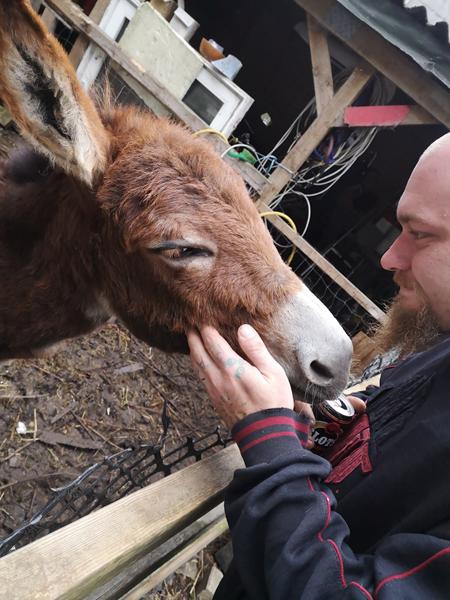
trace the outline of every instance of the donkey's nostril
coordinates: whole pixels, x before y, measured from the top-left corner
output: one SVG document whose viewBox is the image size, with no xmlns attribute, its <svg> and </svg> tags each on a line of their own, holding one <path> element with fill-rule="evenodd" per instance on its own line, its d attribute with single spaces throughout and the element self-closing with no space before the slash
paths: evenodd
<svg viewBox="0 0 450 600">
<path fill-rule="evenodd" d="M 310 363 L 310 368 L 313 373 L 318 376 L 323 380 L 330 381 L 334 376 L 330 369 L 325 365 L 317 360 L 315 360 Z"/>
</svg>

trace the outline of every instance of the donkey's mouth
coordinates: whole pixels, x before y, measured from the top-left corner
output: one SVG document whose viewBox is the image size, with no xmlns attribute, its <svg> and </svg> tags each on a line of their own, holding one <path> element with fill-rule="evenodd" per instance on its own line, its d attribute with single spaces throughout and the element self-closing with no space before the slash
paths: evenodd
<svg viewBox="0 0 450 600">
<path fill-rule="evenodd" d="M 292 389 L 294 400 L 304 402 L 313 405 L 321 402 L 325 400 L 329 400 L 337 398 L 341 390 L 339 389 L 334 389 L 334 386 L 319 386 L 310 382 L 309 382 L 304 385 L 303 384 L 292 386 Z"/>
</svg>

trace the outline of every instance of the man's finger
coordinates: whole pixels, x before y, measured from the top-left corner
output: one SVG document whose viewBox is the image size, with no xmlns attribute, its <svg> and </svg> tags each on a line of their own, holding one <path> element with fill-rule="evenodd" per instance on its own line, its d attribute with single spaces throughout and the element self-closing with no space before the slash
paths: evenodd
<svg viewBox="0 0 450 600">
<path fill-rule="evenodd" d="M 366 403 L 361 399 L 355 396 L 351 395 L 347 395 L 346 397 L 350 402 L 355 410 L 355 413 L 359 415 L 365 413 L 366 411 Z"/>
<path fill-rule="evenodd" d="M 195 372 L 199 374 L 200 379 L 203 381 L 208 380 L 212 381 L 215 375 L 217 376 L 218 370 L 216 366 L 204 346 L 202 339 L 198 333 L 192 330 L 187 333 L 187 337 L 190 350 L 191 361 Z"/>
<path fill-rule="evenodd" d="M 247 324 L 243 324 L 238 331 L 238 341 L 243 351 L 257 369 L 267 376 L 273 373 L 274 369 L 279 366 L 267 349 L 263 341 L 254 328 Z"/>
<path fill-rule="evenodd" d="M 311 405 L 302 401 L 294 400 L 294 411 L 305 416 L 309 420 L 310 424 L 314 424 L 316 419 L 315 418 Z"/>
</svg>

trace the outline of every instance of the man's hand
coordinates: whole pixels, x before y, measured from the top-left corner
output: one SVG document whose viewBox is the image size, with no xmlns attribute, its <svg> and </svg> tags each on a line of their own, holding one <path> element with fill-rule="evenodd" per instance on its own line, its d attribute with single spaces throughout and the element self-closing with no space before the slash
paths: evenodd
<svg viewBox="0 0 450 600">
<path fill-rule="evenodd" d="M 280 407 L 294 409 L 294 402 L 290 384 L 283 368 L 270 354 L 257 332 L 249 325 L 242 325 L 238 331 L 238 341 L 243 351 L 252 364 L 246 361 L 233 351 L 229 345 L 214 328 L 208 326 L 201 328 L 200 335 L 192 330 L 188 335 L 192 365 L 203 383 L 218 413 L 230 429 L 237 422 L 249 414 L 265 409 Z"/>
</svg>

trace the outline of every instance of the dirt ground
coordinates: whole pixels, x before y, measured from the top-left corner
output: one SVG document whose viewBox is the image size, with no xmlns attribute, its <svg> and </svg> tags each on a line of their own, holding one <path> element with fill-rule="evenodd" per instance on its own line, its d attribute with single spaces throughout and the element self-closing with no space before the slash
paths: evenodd
<svg viewBox="0 0 450 600">
<path fill-rule="evenodd" d="M 49 360 L 18 360 L 0 363 L 0 539 L 7 536 L 46 504 L 55 495 L 51 490 L 72 481 L 91 464 L 132 445 L 158 442 L 162 432 L 161 415 L 165 399 L 171 423 L 166 442 L 167 449 L 183 443 L 188 435 L 199 436 L 213 431 L 218 424 L 218 420 L 201 386 L 191 371 L 188 358 L 180 355 L 168 355 L 150 348 L 129 335 L 119 324 L 109 324 L 93 335 L 70 341 L 65 349 Z M 178 580 L 176 593 L 166 585 L 159 594 L 152 594 L 152 598 L 186 598 Z M 186 590 L 192 588 L 192 582 L 186 580 Z"/>
</svg>

